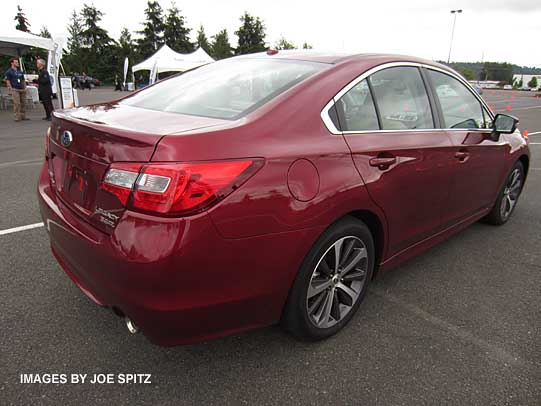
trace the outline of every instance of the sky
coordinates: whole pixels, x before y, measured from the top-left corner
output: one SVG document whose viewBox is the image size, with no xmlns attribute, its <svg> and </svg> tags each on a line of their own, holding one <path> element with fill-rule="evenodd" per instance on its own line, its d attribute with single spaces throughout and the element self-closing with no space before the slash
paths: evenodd
<svg viewBox="0 0 541 406">
<path fill-rule="evenodd" d="M 175 3 L 185 17 L 194 39 L 198 27 L 202 24 L 209 37 L 226 27 L 232 44 L 237 44 L 234 32 L 240 24 L 239 18 L 246 11 L 262 19 L 266 27 L 268 45 L 273 46 L 282 36 L 300 47 L 305 41 L 318 50 L 361 53 L 366 52 L 397 53 L 437 60 L 447 60 L 453 22 L 452 9 L 463 9 L 462 14 L 457 14 L 451 61 L 486 61 L 509 62 L 524 66 L 541 66 L 541 0 L 364 0 L 264 0 L 179 0 Z M 4 3 L 0 17 L 0 27 L 13 26 L 18 3 L 26 14 L 33 32 L 38 32 L 45 25 L 54 36 L 67 36 L 67 29 L 72 11 L 81 9 L 84 3 L 93 4 L 104 13 L 102 24 L 112 38 L 118 39 L 121 29 L 126 26 L 132 33 L 142 28 L 147 0 L 80 0 L 69 1 L 20 0 Z M 164 10 L 171 6 L 171 0 L 160 0 L 160 4 Z"/>
</svg>

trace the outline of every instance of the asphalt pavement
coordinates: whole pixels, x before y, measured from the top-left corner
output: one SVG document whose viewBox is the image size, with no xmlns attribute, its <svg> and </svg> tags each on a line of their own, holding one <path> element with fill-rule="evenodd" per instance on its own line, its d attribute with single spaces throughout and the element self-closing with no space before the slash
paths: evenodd
<svg viewBox="0 0 541 406">
<path fill-rule="evenodd" d="M 271 404 L 433 405 L 541 405 L 541 100 L 529 92 L 485 91 L 484 97 L 496 112 L 507 110 L 521 119 L 520 129 L 529 131 L 532 154 L 530 174 L 512 219 L 501 228 L 477 223 L 405 264 L 381 276 L 371 285 L 364 304 L 345 330 L 328 340 L 311 344 L 298 342 L 275 326 L 201 344 L 163 349 L 151 344 L 141 335 L 130 335 L 122 321 L 107 310 L 98 307 L 85 297 L 63 272 L 50 252 L 46 231 L 41 227 L 6 234 L 1 231 L 41 222 L 36 201 L 36 183 L 44 148 L 44 137 L 48 123 L 42 120 L 42 106 L 29 110 L 30 121 L 14 123 L 10 112 L 0 111 L 0 377 L 0 405 L 115 405 L 150 404 L 154 405 Z M 80 374 L 131 374 L 151 374 L 151 383 L 125 384 L 37 384 L 21 383 L 21 374 Z M 82 103 L 104 102 L 120 95 L 109 89 L 97 89 L 78 95 Z"/>
</svg>

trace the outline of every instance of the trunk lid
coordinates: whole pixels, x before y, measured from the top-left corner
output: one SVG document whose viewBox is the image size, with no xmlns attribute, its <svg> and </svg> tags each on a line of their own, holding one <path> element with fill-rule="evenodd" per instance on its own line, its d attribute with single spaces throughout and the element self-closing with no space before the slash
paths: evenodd
<svg viewBox="0 0 541 406">
<path fill-rule="evenodd" d="M 120 219 L 125 209 L 116 196 L 101 188 L 101 184 L 110 164 L 114 162 L 149 162 L 159 141 L 166 134 L 179 133 L 225 123 L 220 120 L 166 113 L 110 103 L 56 112 L 51 126 L 48 161 L 52 187 L 59 199 L 82 218 L 101 230 L 110 234 Z"/>
</svg>

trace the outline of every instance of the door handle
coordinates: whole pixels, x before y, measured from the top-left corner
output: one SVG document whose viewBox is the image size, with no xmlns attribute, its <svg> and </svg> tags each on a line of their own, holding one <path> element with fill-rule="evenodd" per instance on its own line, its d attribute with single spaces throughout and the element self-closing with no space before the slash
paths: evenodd
<svg viewBox="0 0 541 406">
<path fill-rule="evenodd" d="M 387 169 L 392 165 L 396 163 L 397 159 L 393 156 L 394 157 L 379 157 L 371 158 L 369 161 L 370 166 L 377 167 L 381 170 L 383 170 Z"/>
<path fill-rule="evenodd" d="M 466 162 L 469 158 L 470 155 L 469 152 L 465 151 L 457 151 L 455 154 L 455 158 L 457 158 L 461 163 Z"/>
</svg>

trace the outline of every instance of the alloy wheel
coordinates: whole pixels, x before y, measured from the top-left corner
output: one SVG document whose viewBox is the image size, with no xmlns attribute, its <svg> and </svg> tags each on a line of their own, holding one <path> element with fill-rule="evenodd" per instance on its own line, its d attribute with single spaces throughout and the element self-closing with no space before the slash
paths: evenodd
<svg viewBox="0 0 541 406">
<path fill-rule="evenodd" d="M 518 199 L 521 190 L 522 182 L 521 176 L 521 172 L 519 168 L 515 168 L 509 177 L 508 181 L 505 187 L 502 200 L 501 202 L 500 211 L 501 216 L 503 219 L 507 219 L 511 213 Z"/>
<path fill-rule="evenodd" d="M 368 252 L 362 240 L 354 236 L 346 236 L 336 241 L 332 246 L 328 248 L 319 260 L 312 274 L 307 294 L 306 308 L 309 319 L 317 328 L 330 328 L 345 317 L 352 309 L 358 300 L 366 281 L 368 270 Z"/>
</svg>

